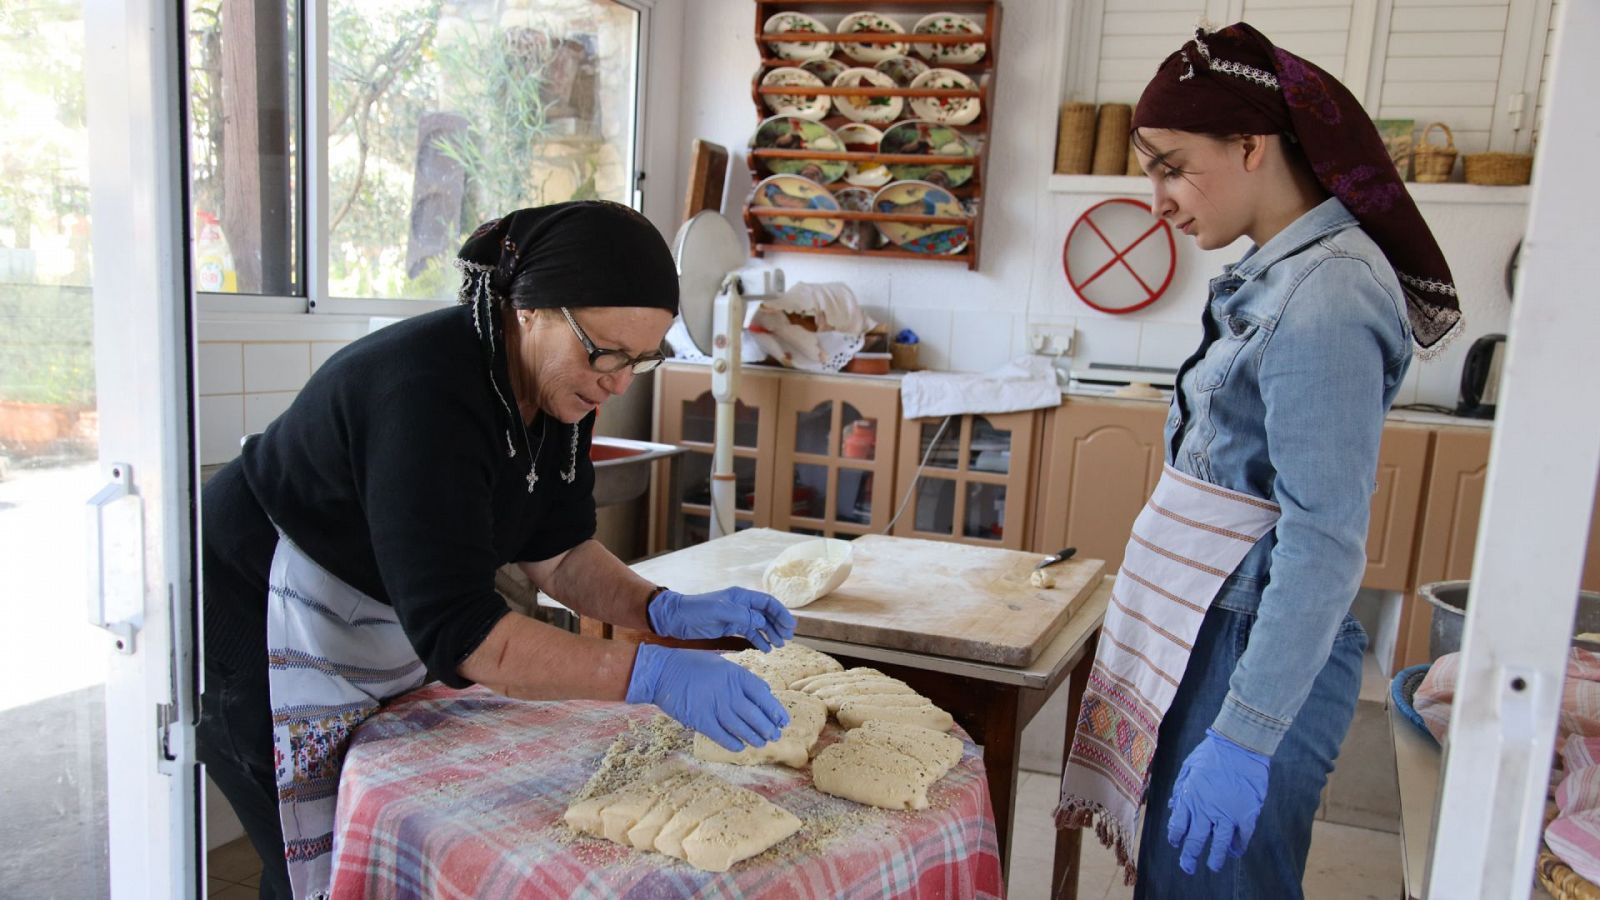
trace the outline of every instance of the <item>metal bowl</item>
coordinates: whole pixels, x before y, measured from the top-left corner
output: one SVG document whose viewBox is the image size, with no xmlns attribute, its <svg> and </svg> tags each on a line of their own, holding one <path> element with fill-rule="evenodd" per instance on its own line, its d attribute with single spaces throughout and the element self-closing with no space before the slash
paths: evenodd
<svg viewBox="0 0 1600 900">
<path fill-rule="evenodd" d="M 1432 615 L 1429 639 L 1429 660 L 1460 650 L 1469 582 L 1465 580 L 1426 583 L 1417 590 L 1432 606 Z M 1600 631 L 1600 592 L 1580 591 L 1572 632 L 1573 636 Z M 1589 649 L 1600 650 L 1600 644 L 1583 641 L 1576 643 Z"/>
</svg>

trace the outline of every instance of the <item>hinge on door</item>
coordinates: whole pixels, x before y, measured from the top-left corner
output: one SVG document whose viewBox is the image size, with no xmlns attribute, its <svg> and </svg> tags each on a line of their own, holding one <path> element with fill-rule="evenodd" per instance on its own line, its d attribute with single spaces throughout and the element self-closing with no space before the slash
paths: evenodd
<svg viewBox="0 0 1600 900">
<path fill-rule="evenodd" d="M 157 731 L 159 759 L 169 762 L 174 761 L 177 757 L 172 751 L 170 738 L 172 726 L 177 722 L 177 708 L 175 704 L 167 703 L 157 704 L 156 711 Z"/>
<path fill-rule="evenodd" d="M 1527 95 L 1523 92 L 1513 94 L 1509 99 L 1508 114 L 1511 119 L 1511 127 L 1513 131 L 1521 130 Z"/>
</svg>

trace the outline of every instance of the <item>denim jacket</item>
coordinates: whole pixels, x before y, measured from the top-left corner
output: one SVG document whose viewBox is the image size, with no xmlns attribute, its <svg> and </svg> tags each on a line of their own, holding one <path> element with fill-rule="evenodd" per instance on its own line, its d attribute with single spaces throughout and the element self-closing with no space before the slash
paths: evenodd
<svg viewBox="0 0 1600 900">
<path fill-rule="evenodd" d="M 1166 460 L 1179 470 L 1206 481 L 1277 502 L 1282 515 L 1222 586 L 1216 605 L 1256 616 L 1248 644 L 1233 674 L 1228 695 L 1212 727 L 1238 744 L 1271 755 L 1310 691 L 1363 578 L 1367 530 L 1382 424 L 1411 360 L 1411 334 L 1400 285 L 1385 256 L 1338 199 L 1330 197 L 1211 281 L 1201 348 L 1182 365 L 1165 429 Z"/>
</svg>

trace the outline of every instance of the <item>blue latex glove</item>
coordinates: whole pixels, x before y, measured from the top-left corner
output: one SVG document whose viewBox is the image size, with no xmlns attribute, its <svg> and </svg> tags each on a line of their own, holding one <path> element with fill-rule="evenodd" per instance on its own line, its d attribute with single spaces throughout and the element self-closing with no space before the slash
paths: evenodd
<svg viewBox="0 0 1600 900">
<path fill-rule="evenodd" d="M 795 619 L 785 606 L 769 594 L 737 587 L 731 587 L 705 594 L 684 595 L 668 589 L 662 592 L 649 603 L 648 614 L 651 626 L 658 635 L 687 639 L 707 639 L 740 635 L 764 653 L 782 645 L 794 635 Z"/>
<path fill-rule="evenodd" d="M 1174 849 L 1182 845 L 1179 867 L 1187 874 L 1195 874 L 1200 855 L 1208 838 L 1212 841 L 1206 865 L 1214 872 L 1220 871 L 1226 856 L 1241 857 L 1250 840 L 1266 796 L 1270 757 L 1242 747 L 1208 728 L 1205 738 L 1186 759 L 1175 782 L 1169 804 L 1168 842 Z"/>
<path fill-rule="evenodd" d="M 649 643 L 639 645 L 626 696 L 627 703 L 651 703 L 687 727 L 704 734 L 733 753 L 748 745 L 758 747 L 780 737 L 782 728 L 790 722 L 787 711 L 775 697 L 766 682 L 745 669 L 712 652 L 671 648 Z"/>
</svg>

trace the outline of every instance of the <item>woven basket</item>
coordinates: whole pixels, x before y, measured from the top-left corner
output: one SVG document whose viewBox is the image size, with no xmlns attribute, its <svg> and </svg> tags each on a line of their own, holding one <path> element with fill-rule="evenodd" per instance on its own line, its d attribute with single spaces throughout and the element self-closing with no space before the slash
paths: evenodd
<svg viewBox="0 0 1600 900">
<path fill-rule="evenodd" d="M 1463 162 L 1466 182 L 1479 185 L 1525 185 L 1530 183 L 1533 158 L 1531 154 L 1494 152 L 1465 155 Z"/>
<path fill-rule="evenodd" d="M 1439 122 L 1433 122 L 1426 127 L 1412 153 L 1414 173 L 1414 181 L 1422 183 L 1439 183 L 1448 181 L 1454 167 L 1457 153 L 1453 140 L 1453 134 L 1446 124 Z M 1435 128 L 1444 130 L 1446 144 L 1442 146 L 1429 143 L 1429 136 Z"/>
<path fill-rule="evenodd" d="M 1129 135 L 1133 110 L 1129 104 L 1110 103 L 1099 106 L 1092 171 L 1093 175 L 1126 175 Z"/>
<path fill-rule="evenodd" d="M 1126 175 L 1142 177 L 1146 175 L 1141 165 L 1137 152 L 1133 147 L 1131 139 L 1130 139 L 1127 153 L 1128 157 L 1127 162 Z"/>
<path fill-rule="evenodd" d="M 1095 138 L 1096 106 L 1091 103 L 1072 102 L 1064 104 L 1061 108 L 1058 126 L 1058 139 L 1054 172 L 1058 174 L 1089 174 L 1092 166 Z"/>
<path fill-rule="evenodd" d="M 1579 875 L 1552 853 L 1542 849 L 1537 861 L 1536 869 L 1538 881 L 1556 900 L 1600 900 L 1600 889 Z"/>
</svg>

